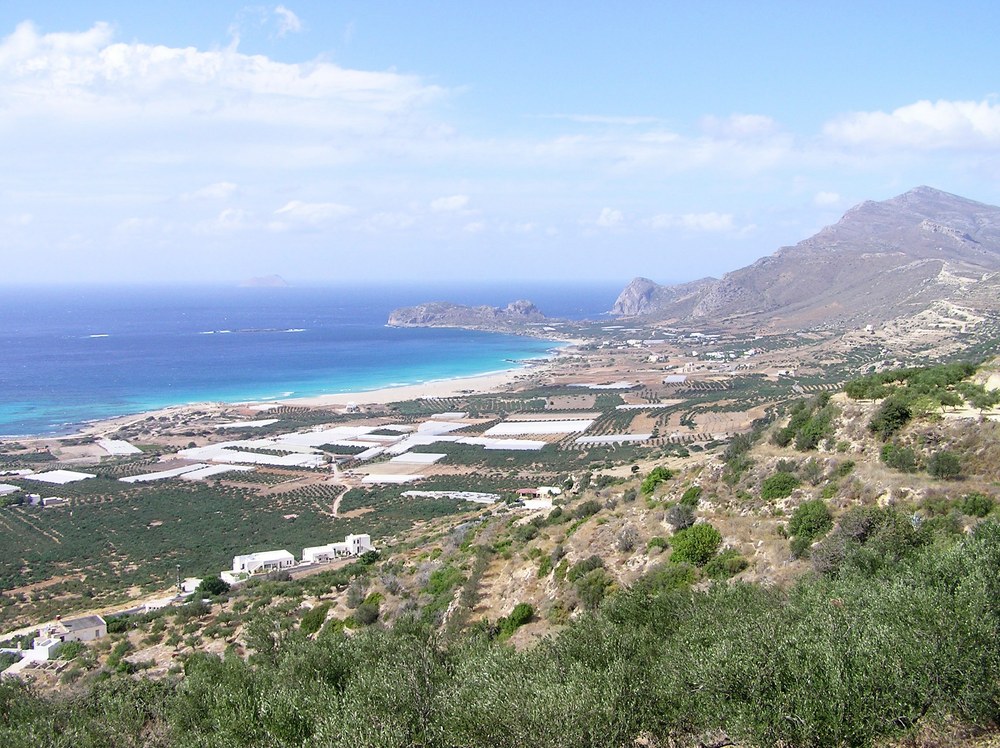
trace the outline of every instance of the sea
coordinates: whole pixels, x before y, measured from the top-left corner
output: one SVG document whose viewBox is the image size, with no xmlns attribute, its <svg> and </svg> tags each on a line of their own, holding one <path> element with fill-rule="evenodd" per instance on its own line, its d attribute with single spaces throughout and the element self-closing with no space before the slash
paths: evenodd
<svg viewBox="0 0 1000 748">
<path fill-rule="evenodd" d="M 536 338 L 450 329 L 388 328 L 385 323 L 392 308 L 437 300 L 499 306 L 519 298 L 530 298 L 548 316 L 569 319 L 595 319 L 610 309 L 623 284 L 493 284 L 466 285 L 346 285 L 319 287 L 251 288 L 189 286 L 0 288 L 0 436 L 69 435 L 88 422 L 175 405 L 205 402 L 243 402 L 370 390 L 504 370 L 550 354 L 557 343 Z"/>
</svg>

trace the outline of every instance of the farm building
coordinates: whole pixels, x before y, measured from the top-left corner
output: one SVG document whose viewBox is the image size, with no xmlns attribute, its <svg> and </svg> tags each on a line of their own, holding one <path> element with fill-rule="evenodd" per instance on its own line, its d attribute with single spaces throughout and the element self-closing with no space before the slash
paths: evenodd
<svg viewBox="0 0 1000 748">
<path fill-rule="evenodd" d="M 302 563 L 324 563 L 342 557 L 359 556 L 366 552 L 374 549 L 369 534 L 361 534 L 357 535 L 347 535 L 344 542 L 328 544 L 324 546 L 303 548 Z"/>
<path fill-rule="evenodd" d="M 235 574 L 243 573 L 248 574 L 265 573 L 290 568 L 295 565 L 295 560 L 291 553 L 285 550 L 277 550 L 234 556 L 232 571 Z"/>
<path fill-rule="evenodd" d="M 107 625 L 104 619 L 98 615 L 91 615 L 78 618 L 57 621 L 50 625 L 42 628 L 32 644 L 32 648 L 24 652 L 24 658 L 28 660 L 43 661 L 50 659 L 61 644 L 74 641 L 89 642 L 102 638 L 107 635 Z"/>
</svg>

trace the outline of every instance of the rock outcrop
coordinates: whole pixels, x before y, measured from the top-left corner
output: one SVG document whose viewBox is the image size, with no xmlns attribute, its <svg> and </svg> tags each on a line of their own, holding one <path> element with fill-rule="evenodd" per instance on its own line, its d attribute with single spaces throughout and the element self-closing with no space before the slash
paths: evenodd
<svg viewBox="0 0 1000 748">
<path fill-rule="evenodd" d="M 388 321 L 388 326 L 399 327 L 449 327 L 506 332 L 523 332 L 526 325 L 546 322 L 547 318 L 532 302 L 525 300 L 517 300 L 503 307 L 479 306 L 468 306 L 445 302 L 432 302 L 396 309 L 391 312 Z"/>
</svg>

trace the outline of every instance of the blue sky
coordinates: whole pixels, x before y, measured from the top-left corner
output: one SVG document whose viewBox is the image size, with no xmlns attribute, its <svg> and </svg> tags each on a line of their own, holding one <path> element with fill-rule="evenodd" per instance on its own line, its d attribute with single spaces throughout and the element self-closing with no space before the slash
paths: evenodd
<svg viewBox="0 0 1000 748">
<path fill-rule="evenodd" d="M 298 284 L 330 281 L 551 279 L 625 281 L 638 274 L 670 282 L 723 273 L 807 237 L 863 199 L 885 199 L 923 183 L 992 204 L 1000 203 L 1000 50 L 994 39 L 1000 12 L 995 3 L 727 2 L 287 2 L 283 4 L 7 1 L 0 5 L 0 248 L 5 283 L 193 281 L 228 282 L 275 272 Z"/>
</svg>

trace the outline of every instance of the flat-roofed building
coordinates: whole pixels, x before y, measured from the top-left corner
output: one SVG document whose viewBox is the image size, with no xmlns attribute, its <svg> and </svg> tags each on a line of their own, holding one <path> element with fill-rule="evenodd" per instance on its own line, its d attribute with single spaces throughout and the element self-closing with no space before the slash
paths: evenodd
<svg viewBox="0 0 1000 748">
<path fill-rule="evenodd" d="M 369 534 L 347 535 L 344 542 L 331 543 L 323 546 L 303 548 L 302 563 L 324 563 L 342 557 L 355 557 L 374 549 Z"/>
<path fill-rule="evenodd" d="M 234 556 L 232 570 L 233 574 L 244 573 L 249 574 L 266 573 L 289 568 L 295 565 L 295 558 L 286 550 L 277 550 Z"/>
</svg>

